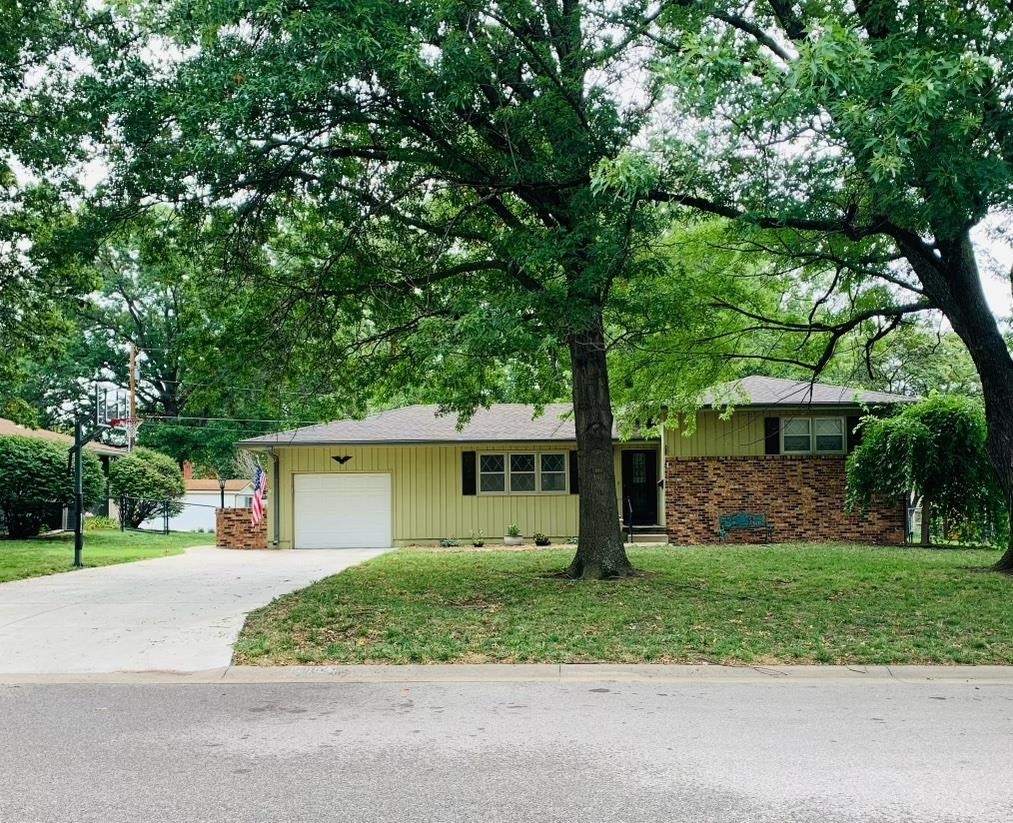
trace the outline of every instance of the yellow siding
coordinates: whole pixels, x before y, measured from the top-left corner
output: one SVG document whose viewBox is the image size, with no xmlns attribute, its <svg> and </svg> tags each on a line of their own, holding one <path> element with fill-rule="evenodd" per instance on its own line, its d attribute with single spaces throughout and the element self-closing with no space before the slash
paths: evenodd
<svg viewBox="0 0 1013 823">
<path fill-rule="evenodd" d="M 516 522 L 526 537 L 540 531 L 558 539 L 577 534 L 578 518 L 578 495 L 567 494 L 462 495 L 461 467 L 463 451 L 569 452 L 575 444 L 558 444 L 464 444 L 458 445 L 297 447 L 276 449 L 280 460 L 280 477 L 275 479 L 280 499 L 280 547 L 291 548 L 294 540 L 294 475 L 324 473 L 390 473 L 392 482 L 392 533 L 395 544 L 417 541 L 437 541 L 446 537 L 468 540 L 473 532 L 483 531 L 489 543 L 501 540 L 509 523 Z M 350 461 L 340 465 L 330 458 L 334 455 L 351 455 Z"/>
<path fill-rule="evenodd" d="M 665 432 L 667 457 L 706 457 L 729 456 L 738 457 L 764 455 L 765 451 L 764 418 L 768 416 L 787 418 L 793 415 L 806 418 L 825 417 L 841 418 L 856 413 L 852 410 L 788 408 L 778 411 L 737 411 L 725 420 L 718 413 L 710 410 L 702 410 L 697 413 L 697 425 L 695 431 L 688 436 L 684 436 L 685 424 L 679 428 L 670 428 Z"/>
<path fill-rule="evenodd" d="M 752 456 L 764 454 L 764 413 L 745 411 L 734 412 L 728 419 L 722 419 L 715 411 L 703 410 L 697 413 L 697 425 L 695 431 L 687 437 L 684 433 L 686 426 L 666 431 L 666 454 L 670 457 Z"/>
</svg>

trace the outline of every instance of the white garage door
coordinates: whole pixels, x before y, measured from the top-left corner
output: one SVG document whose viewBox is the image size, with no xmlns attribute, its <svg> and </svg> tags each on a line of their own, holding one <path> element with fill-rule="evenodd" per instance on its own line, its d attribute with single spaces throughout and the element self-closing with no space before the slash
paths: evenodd
<svg viewBox="0 0 1013 823">
<path fill-rule="evenodd" d="M 389 474 L 344 473 L 340 474 L 307 474 L 294 476 L 295 548 L 309 548 L 389 547 L 391 543 L 391 479 Z"/>
</svg>

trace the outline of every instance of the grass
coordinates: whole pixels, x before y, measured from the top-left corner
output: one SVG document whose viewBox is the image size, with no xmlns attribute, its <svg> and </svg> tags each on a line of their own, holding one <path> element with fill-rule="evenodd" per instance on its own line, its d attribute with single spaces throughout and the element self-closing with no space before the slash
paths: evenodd
<svg viewBox="0 0 1013 823">
<path fill-rule="evenodd" d="M 105 531 L 87 531 L 84 537 L 82 560 L 85 566 L 101 566 L 178 554 L 186 547 L 213 544 L 215 535 L 189 533 L 172 533 L 168 535 L 133 532 Z M 74 534 L 62 534 L 23 540 L 0 539 L 0 582 L 46 575 L 73 570 Z"/>
<path fill-rule="evenodd" d="M 642 577 L 586 584 L 553 577 L 572 557 L 570 549 L 529 552 L 395 552 L 284 597 L 250 615 L 235 649 L 235 663 L 262 665 L 366 663 L 593 662 L 662 662 L 748 664 L 1013 664 L 1013 577 L 984 571 L 996 559 L 995 552 L 851 546 L 776 545 L 751 547 L 645 548 L 629 552 Z"/>
</svg>

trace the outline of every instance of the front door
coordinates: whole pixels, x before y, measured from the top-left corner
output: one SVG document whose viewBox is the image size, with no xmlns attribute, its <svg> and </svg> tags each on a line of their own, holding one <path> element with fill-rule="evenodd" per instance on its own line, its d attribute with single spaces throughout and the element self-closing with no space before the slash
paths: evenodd
<svg viewBox="0 0 1013 823">
<path fill-rule="evenodd" d="M 658 523 L 657 450 L 622 450 L 621 455 L 622 497 L 623 520 L 627 525 L 640 526 L 654 526 Z"/>
</svg>

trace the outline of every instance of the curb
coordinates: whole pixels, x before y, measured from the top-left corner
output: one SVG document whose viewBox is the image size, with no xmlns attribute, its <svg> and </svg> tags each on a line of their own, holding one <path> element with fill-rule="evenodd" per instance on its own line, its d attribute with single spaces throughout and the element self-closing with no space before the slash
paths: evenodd
<svg viewBox="0 0 1013 823">
<path fill-rule="evenodd" d="M 828 682 L 963 683 L 1013 686 L 1013 666 L 742 666 L 645 664 L 623 665 L 591 664 L 489 664 L 401 665 L 289 666 L 274 667 L 234 666 L 191 672 L 165 671 L 0 674 L 0 686 L 36 684 L 254 684 L 288 683 L 337 684 L 462 683 L 520 683 L 665 682 L 690 684 L 713 683 L 813 683 Z"/>
</svg>

